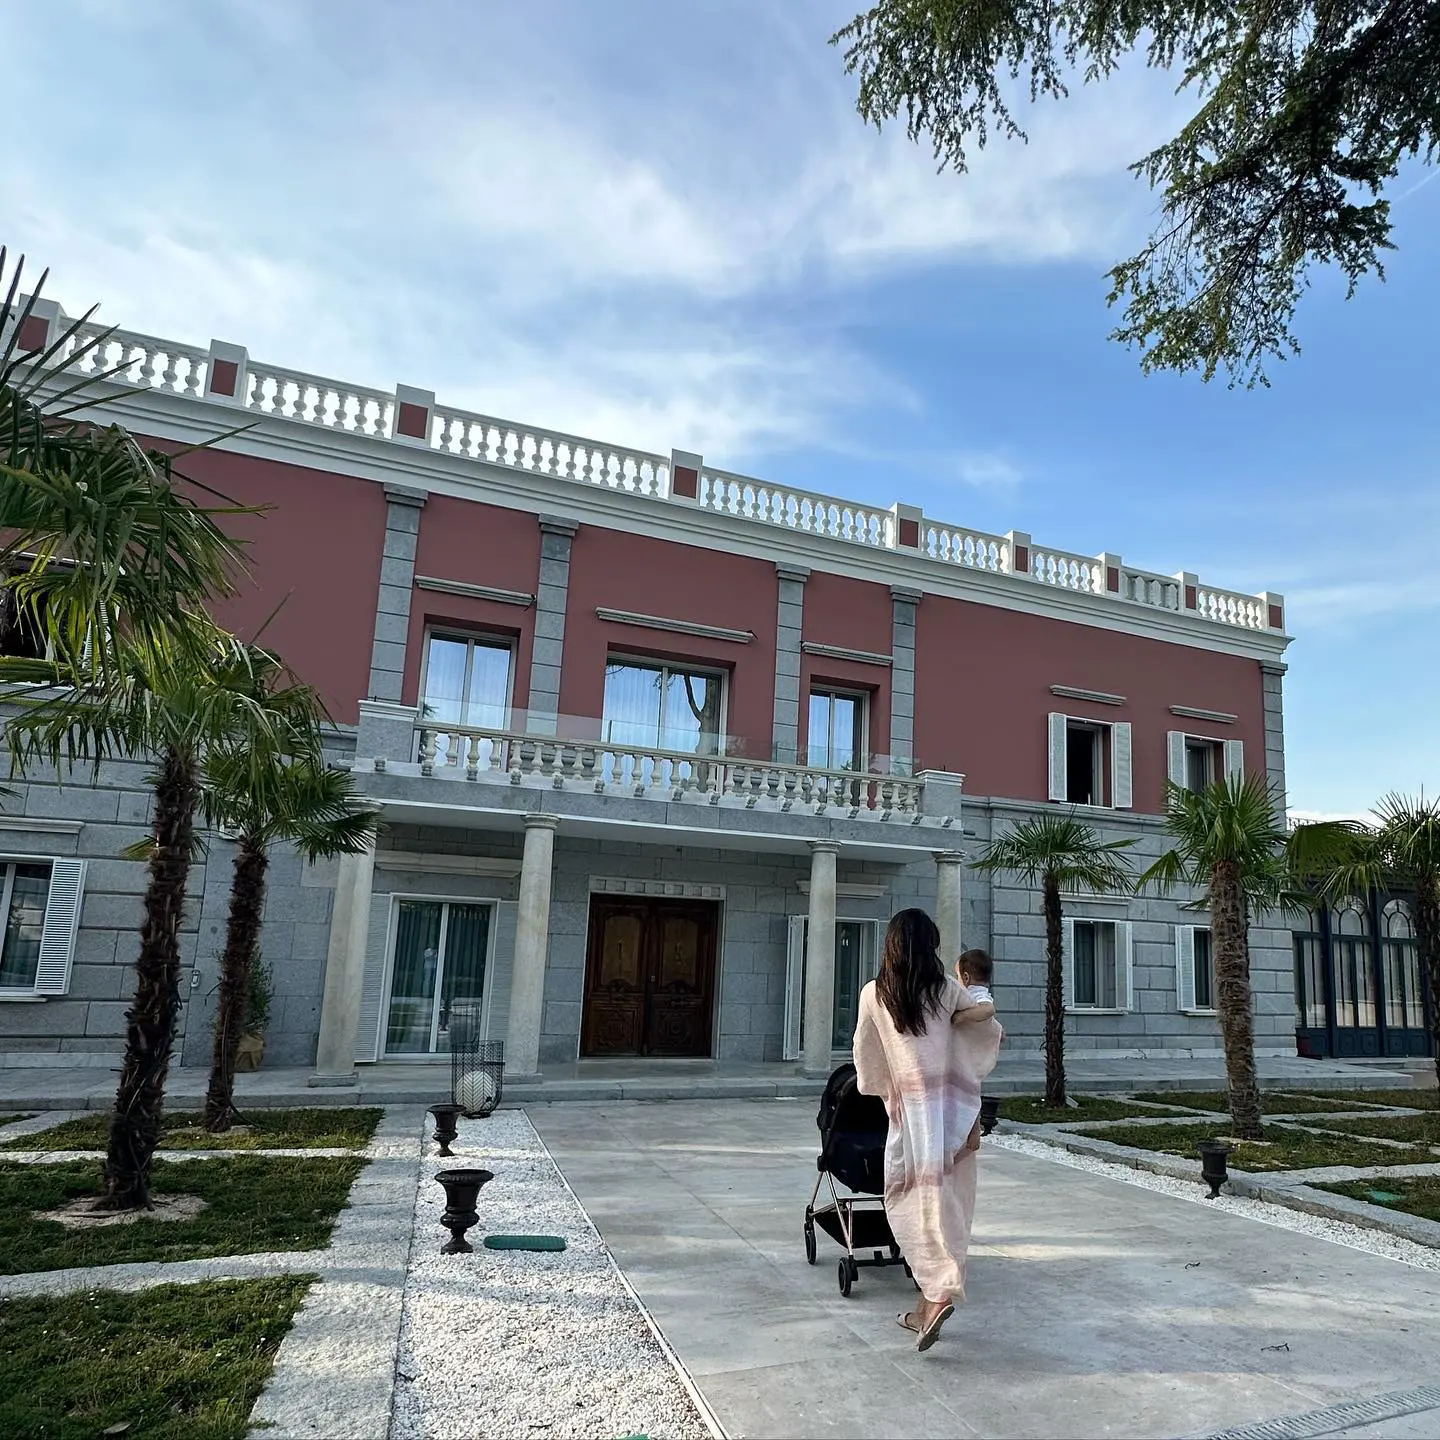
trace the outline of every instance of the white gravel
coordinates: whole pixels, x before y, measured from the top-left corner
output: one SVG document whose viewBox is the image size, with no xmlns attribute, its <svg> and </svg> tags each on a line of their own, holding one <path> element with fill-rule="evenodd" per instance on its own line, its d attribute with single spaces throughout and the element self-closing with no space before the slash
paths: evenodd
<svg viewBox="0 0 1440 1440">
<path fill-rule="evenodd" d="M 499 1111 L 487 1119 L 461 1122 L 453 1160 L 440 1159 L 429 1146 L 422 1166 L 406 1286 L 391 1440 L 502 1440 L 506 1437 L 552 1440 L 604 1440 L 638 1434 L 661 1440 L 703 1440 L 712 1434 L 687 1379 L 654 1330 L 597 1232 L 522 1111 Z M 444 1191 L 432 1176 L 444 1168 L 490 1168 L 496 1177 L 478 1196 L 479 1223 L 466 1236 L 476 1248 L 473 1255 L 442 1255 Z M 562 1235 L 568 1249 L 552 1253 L 485 1250 L 484 1234 Z"/>
<path fill-rule="evenodd" d="M 1440 1252 L 1388 1233 L 1298 1211 L 1256 1199 L 1223 1195 L 1211 1201 L 1203 1185 L 1070 1152 L 1053 1144 L 1019 1135 L 996 1133 L 986 1138 L 984 1144 L 1083 1171 L 1301 1234 L 1319 1238 L 1425 1270 L 1440 1271 Z"/>
</svg>

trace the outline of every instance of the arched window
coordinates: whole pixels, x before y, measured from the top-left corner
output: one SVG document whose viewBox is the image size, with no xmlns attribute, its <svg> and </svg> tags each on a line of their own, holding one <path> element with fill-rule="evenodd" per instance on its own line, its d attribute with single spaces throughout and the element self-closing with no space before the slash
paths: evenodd
<svg viewBox="0 0 1440 1440">
<path fill-rule="evenodd" d="M 1339 1027 L 1374 1028 L 1377 1023 L 1374 999 L 1373 944 L 1369 914 L 1363 901 L 1350 899 L 1334 907 L 1331 913 L 1331 932 L 1336 994 L 1336 1022 Z"/>
<path fill-rule="evenodd" d="M 1320 914 L 1311 908 L 1297 923 L 1294 933 L 1296 995 L 1299 1026 L 1305 1029 L 1324 1029 L 1327 1025 L 1325 976 Z"/>
<path fill-rule="evenodd" d="M 1407 901 L 1394 898 L 1386 904 L 1381 916 L 1383 974 L 1385 990 L 1386 1025 L 1393 1028 L 1423 1029 L 1425 1025 L 1422 983 L 1413 915 Z"/>
</svg>

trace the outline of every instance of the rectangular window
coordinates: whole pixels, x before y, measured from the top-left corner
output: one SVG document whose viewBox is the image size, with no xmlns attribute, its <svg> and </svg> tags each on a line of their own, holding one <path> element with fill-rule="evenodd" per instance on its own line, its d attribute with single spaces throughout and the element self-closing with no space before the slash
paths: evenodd
<svg viewBox="0 0 1440 1440">
<path fill-rule="evenodd" d="M 625 660 L 607 663 L 603 707 L 602 742 L 626 749 L 654 749 L 687 754 L 723 754 L 723 677 L 717 673 L 657 663 Z"/>
<path fill-rule="evenodd" d="M 1071 1008 L 1112 1010 L 1119 1008 L 1119 948 L 1117 944 L 1117 926 L 1115 922 L 1078 920 L 1071 923 L 1072 935 L 1072 993 Z"/>
<path fill-rule="evenodd" d="M 1104 727 L 1069 720 L 1066 727 L 1066 801 L 1072 804 L 1099 806 L 1104 804 Z"/>
<path fill-rule="evenodd" d="M 1070 804 L 1129 810 L 1133 802 L 1131 725 L 1127 722 L 1106 723 L 1051 713 L 1049 717 L 1049 800 Z"/>
<path fill-rule="evenodd" d="M 49 862 L 35 863 L 9 862 L 0 866 L 3 888 L 0 892 L 0 912 L 4 917 L 3 947 L 0 951 L 0 989 L 36 990 L 38 980 L 45 919 L 50 887 L 52 867 Z"/>
<path fill-rule="evenodd" d="M 862 694 L 828 689 L 814 689 L 810 695 L 807 748 L 807 763 L 813 767 L 838 770 L 864 771 L 867 763 L 866 697 Z"/>
<path fill-rule="evenodd" d="M 449 1052 L 452 1025 L 481 1023 L 491 919 L 490 905 L 406 899 L 395 901 L 394 936 L 385 1029 L 385 1054 L 393 1056 Z"/>
<path fill-rule="evenodd" d="M 501 730 L 508 728 L 512 659 L 512 646 L 501 640 L 435 632 L 427 640 L 422 691 L 422 720 L 438 725 Z"/>
<path fill-rule="evenodd" d="M 1207 1011 L 1216 1009 L 1211 932 L 1208 928 L 1196 927 L 1193 934 L 1194 988 L 1194 1008 Z"/>
<path fill-rule="evenodd" d="M 1216 780 L 1219 768 L 1217 752 L 1219 748 L 1215 742 L 1187 737 L 1185 744 L 1185 787 L 1196 793 L 1204 791 Z"/>
</svg>

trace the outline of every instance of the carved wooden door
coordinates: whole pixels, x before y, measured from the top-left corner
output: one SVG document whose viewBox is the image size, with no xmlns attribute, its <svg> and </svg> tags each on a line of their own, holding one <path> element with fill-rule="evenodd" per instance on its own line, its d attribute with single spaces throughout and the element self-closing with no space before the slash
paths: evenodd
<svg viewBox="0 0 1440 1440">
<path fill-rule="evenodd" d="M 612 898 L 592 900 L 581 1053 L 588 1056 L 641 1055 L 703 1058 L 710 1053 L 718 913 L 713 903 Z"/>
</svg>

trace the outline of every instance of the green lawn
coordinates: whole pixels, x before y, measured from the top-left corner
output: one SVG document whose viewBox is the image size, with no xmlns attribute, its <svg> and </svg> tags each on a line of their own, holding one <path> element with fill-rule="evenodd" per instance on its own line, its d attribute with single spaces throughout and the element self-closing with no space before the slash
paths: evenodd
<svg viewBox="0 0 1440 1440">
<path fill-rule="evenodd" d="M 1356 1139 L 1313 1135 L 1269 1125 L 1265 1130 L 1266 1144 L 1239 1142 L 1228 1162 L 1232 1169 L 1251 1171 L 1271 1171 L 1305 1169 L 1338 1165 L 1370 1166 L 1427 1163 L 1436 1157 L 1428 1150 L 1382 1146 Z M 1198 1160 L 1198 1145 L 1202 1140 L 1225 1137 L 1226 1125 L 1213 1122 L 1106 1128 L 1087 1132 L 1091 1137 L 1134 1148 L 1181 1155 Z"/>
<path fill-rule="evenodd" d="M 1029 1124 L 1067 1124 L 1090 1120 L 1109 1120 L 1153 1116 L 1158 1112 L 1128 1103 L 1124 1100 L 1090 1096 L 1075 1096 L 1079 1108 L 1065 1107 L 1054 1109 L 1046 1106 L 1042 1096 L 1019 1096 L 1003 1098 L 1000 1103 L 1000 1116 L 1006 1120 Z"/>
<path fill-rule="evenodd" d="M 199 1112 L 180 1112 L 165 1115 L 160 1149 L 362 1148 L 369 1142 L 383 1113 L 380 1109 L 302 1108 L 298 1109 L 246 1112 L 247 1128 L 215 1135 L 203 1129 Z M 0 1149 L 23 1150 L 98 1150 L 106 1147 L 110 1116 L 99 1112 L 67 1121 L 37 1134 L 18 1137 L 0 1143 Z"/>
<path fill-rule="evenodd" d="M 1440 1221 L 1440 1178 L 1435 1177 L 1390 1178 L 1325 1185 L 1318 1188 L 1431 1220 Z"/>
<path fill-rule="evenodd" d="M 1411 1116 L 1397 1116 L 1378 1112 L 1371 1115 L 1340 1118 L 1324 1121 L 1325 1127 L 1355 1134 L 1436 1145 L 1440 1145 L 1440 1113 L 1430 1111 L 1423 1114 Z"/>
<path fill-rule="evenodd" d="M 244 1440 L 250 1410 L 269 1376 L 276 1351 L 314 1277 L 289 1276 L 249 1280 L 161 1286 L 134 1293 L 101 1291 L 44 1299 L 11 1299 L 0 1304 L 0 1434 L 8 1440 L 91 1440 L 114 1433 L 130 1440 Z"/>
<path fill-rule="evenodd" d="M 34 1118 L 36 1112 L 18 1113 L 0 1112 L 0 1126 L 3 1126 Z"/>
<path fill-rule="evenodd" d="M 9 1274 L 136 1261 L 165 1261 L 260 1252 L 323 1248 L 354 1181 L 367 1162 L 359 1158 L 277 1158 L 239 1156 L 182 1162 L 156 1162 L 152 1188 L 155 1195 L 196 1194 L 208 1202 L 208 1208 L 192 1219 L 160 1222 L 143 1219 L 136 1223 L 89 1229 L 70 1229 L 54 1221 L 34 1219 L 32 1212 L 53 1210 L 72 1198 L 100 1193 L 100 1166 L 94 1161 L 27 1164 L 0 1163 L 0 1273 Z"/>
<path fill-rule="evenodd" d="M 1268 1114 L 1335 1113 L 1356 1111 L 1365 1108 L 1346 1097 L 1320 1098 L 1297 1092 L 1265 1091 L 1261 1098 L 1263 1111 Z M 1133 1098 L 1223 1114 L 1229 1114 L 1228 1092 L 1223 1091 L 1202 1092 L 1149 1092 Z"/>
<path fill-rule="evenodd" d="M 1321 1090 L 1306 1091 L 1311 1095 L 1324 1096 L 1347 1095 L 1374 1105 L 1386 1105 L 1417 1109 L 1437 1110 L 1437 1090 L 1433 1085 L 1413 1088 L 1401 1088 L 1340 1092 L 1328 1092 Z"/>
</svg>

